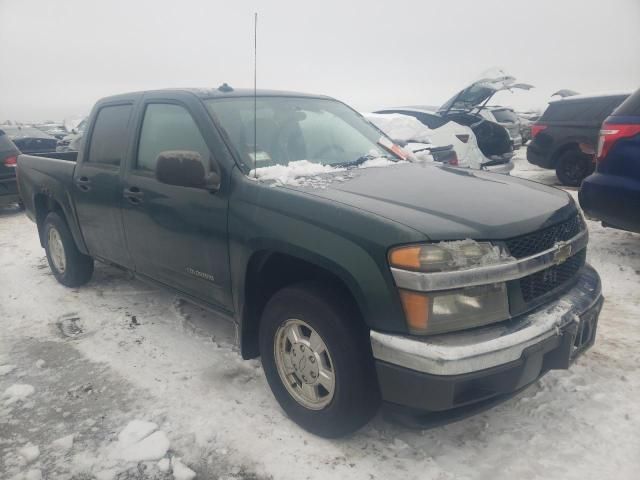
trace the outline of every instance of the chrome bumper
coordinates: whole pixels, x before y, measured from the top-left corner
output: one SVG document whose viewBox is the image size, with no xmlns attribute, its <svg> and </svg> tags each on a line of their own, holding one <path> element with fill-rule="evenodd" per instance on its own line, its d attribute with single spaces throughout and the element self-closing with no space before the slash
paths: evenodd
<svg viewBox="0 0 640 480">
<path fill-rule="evenodd" d="M 571 323 L 579 324 L 581 315 L 596 305 L 601 297 L 601 285 L 599 274 L 587 264 L 582 270 L 575 285 L 568 291 L 555 301 L 526 314 L 509 321 L 476 329 L 427 337 L 412 337 L 371 331 L 370 336 L 374 359 L 413 370 L 434 375 L 455 375 L 474 372 L 502 365 L 519 359 L 525 349 L 555 336 L 560 336 L 562 331 L 569 327 Z"/>
</svg>

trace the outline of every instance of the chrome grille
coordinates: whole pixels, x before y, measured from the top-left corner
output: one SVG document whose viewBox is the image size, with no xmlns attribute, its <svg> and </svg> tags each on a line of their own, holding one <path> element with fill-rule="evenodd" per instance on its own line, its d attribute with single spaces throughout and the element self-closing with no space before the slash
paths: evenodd
<svg viewBox="0 0 640 480">
<path fill-rule="evenodd" d="M 559 241 L 566 241 L 572 238 L 586 228 L 580 214 L 577 214 L 565 221 L 530 234 L 525 235 L 506 240 L 505 243 L 511 255 L 518 259 L 531 256 L 553 247 Z"/>
</svg>

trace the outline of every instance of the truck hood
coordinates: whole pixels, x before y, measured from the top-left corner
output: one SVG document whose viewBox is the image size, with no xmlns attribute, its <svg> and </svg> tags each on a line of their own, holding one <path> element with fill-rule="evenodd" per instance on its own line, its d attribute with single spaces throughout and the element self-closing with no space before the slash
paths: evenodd
<svg viewBox="0 0 640 480">
<path fill-rule="evenodd" d="M 324 189 L 303 187 L 304 192 L 357 208 L 402 224 L 422 233 L 432 240 L 452 240 L 470 238 L 478 240 L 501 240 L 525 234 L 566 219 L 577 211 L 574 200 L 565 192 L 533 182 L 504 175 L 428 164 L 411 163 L 378 168 L 354 169 L 351 177 L 343 181 L 331 180 Z"/>
</svg>

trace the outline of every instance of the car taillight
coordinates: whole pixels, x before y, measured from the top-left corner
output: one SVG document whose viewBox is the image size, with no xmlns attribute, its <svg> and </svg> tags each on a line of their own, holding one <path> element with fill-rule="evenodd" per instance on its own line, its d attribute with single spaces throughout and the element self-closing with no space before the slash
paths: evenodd
<svg viewBox="0 0 640 480">
<path fill-rule="evenodd" d="M 533 124 L 535 125 L 531 125 L 531 137 L 532 139 L 536 137 L 540 132 L 547 128 L 547 126 L 545 125 Z"/>
<path fill-rule="evenodd" d="M 11 167 L 15 168 L 17 165 L 17 156 L 11 156 L 6 159 L 5 158 L 4 165 L 6 167 Z"/>
<path fill-rule="evenodd" d="M 601 131 L 600 129 L 597 154 L 597 159 L 598 161 L 605 158 L 611 148 L 619 139 L 631 137 L 640 134 L 640 124 L 603 124 Z"/>
<path fill-rule="evenodd" d="M 454 166 L 458 166 L 459 165 L 459 161 L 457 156 L 457 152 L 453 151 L 452 155 L 449 160 L 449 164 Z"/>
</svg>

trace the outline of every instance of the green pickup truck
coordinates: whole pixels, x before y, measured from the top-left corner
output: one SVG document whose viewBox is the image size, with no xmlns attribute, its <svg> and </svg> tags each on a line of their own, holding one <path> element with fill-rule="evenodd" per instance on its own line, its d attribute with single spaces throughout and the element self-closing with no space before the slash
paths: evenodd
<svg viewBox="0 0 640 480">
<path fill-rule="evenodd" d="M 164 90 L 119 95 L 100 100 L 92 111 L 81 151 L 37 156 L 21 155 L 18 160 L 18 186 L 29 217 L 35 222 L 53 274 L 64 285 L 75 288 L 90 281 L 95 260 L 118 266 L 236 322 L 242 357 L 261 357 L 268 384 L 287 415 L 308 431 L 328 438 L 349 434 L 368 422 L 384 402 L 390 412 L 412 424 L 425 426 L 462 417 L 509 397 L 552 369 L 569 367 L 573 359 L 593 344 L 602 298 L 599 275 L 586 263 L 587 230 L 582 214 L 566 192 L 512 177 L 414 161 L 353 109 L 329 97 L 285 92 L 238 90 L 225 86 L 218 89 Z"/>
</svg>

